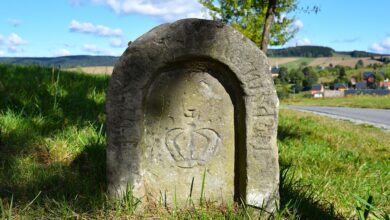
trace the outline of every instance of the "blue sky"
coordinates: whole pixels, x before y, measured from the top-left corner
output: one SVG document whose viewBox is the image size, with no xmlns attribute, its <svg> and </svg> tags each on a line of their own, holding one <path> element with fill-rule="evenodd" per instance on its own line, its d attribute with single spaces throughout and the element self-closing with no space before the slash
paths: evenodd
<svg viewBox="0 0 390 220">
<path fill-rule="evenodd" d="M 45 57 L 86 54 L 93 55 L 120 55 L 126 47 L 128 41 L 132 41 L 155 26 L 164 23 L 187 17 L 205 17 L 205 12 L 196 0 L 33 0 L 0 0 L 0 56 L 18 56 Z M 300 29 L 297 35 L 284 46 L 307 45 L 318 45 L 331 47 L 339 51 L 362 50 L 390 54 L 390 0 L 365 1 L 361 0 L 300 0 L 298 4 L 302 7 L 317 5 L 321 8 L 318 14 L 304 13 L 299 10 L 288 15 L 296 18 L 294 25 Z"/>
</svg>

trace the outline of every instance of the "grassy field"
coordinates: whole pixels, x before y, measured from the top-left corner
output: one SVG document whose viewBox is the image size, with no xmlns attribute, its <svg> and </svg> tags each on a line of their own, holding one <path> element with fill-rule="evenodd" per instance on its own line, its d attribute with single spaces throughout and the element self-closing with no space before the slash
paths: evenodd
<svg viewBox="0 0 390 220">
<path fill-rule="evenodd" d="M 282 66 L 287 67 L 289 69 L 295 69 L 301 66 L 303 64 L 308 65 L 316 58 L 300 57 L 299 58 L 291 62 L 286 63 L 279 65 Z"/>
<path fill-rule="evenodd" d="M 328 57 L 311 58 L 299 57 L 272 57 L 268 58 L 271 65 L 274 66 L 278 65 L 281 66 L 285 66 L 289 68 L 296 68 L 300 66 L 302 62 L 304 62 L 309 66 L 321 66 L 328 67 L 331 63 L 333 66 L 340 65 L 345 66 L 354 67 L 358 60 L 362 60 L 365 66 L 376 63 L 380 64 L 381 62 L 374 60 L 373 60 L 369 57 L 355 58 L 350 56 L 344 55 L 334 55 L 336 56 Z"/>
<path fill-rule="evenodd" d="M 356 75 L 361 75 L 365 72 L 378 72 L 389 73 L 390 71 L 390 65 L 385 65 L 376 69 L 371 68 L 367 67 L 356 69 L 351 69 L 346 71 L 346 73 L 347 77 L 358 76 Z"/>
<path fill-rule="evenodd" d="M 93 74 L 107 74 L 111 75 L 113 70 L 113 66 L 93 66 L 89 67 L 85 67 L 69 68 L 65 69 L 72 72 L 79 72 Z"/>
<path fill-rule="evenodd" d="M 0 218 L 70 218 L 78 219 L 101 218 L 130 218 L 211 219 L 231 219 L 256 218 L 263 212 L 243 206 L 217 206 L 207 202 L 201 207 L 190 207 L 181 210 L 167 209 L 160 205 L 142 212 L 137 211 L 131 194 L 119 201 L 111 201 L 106 197 L 105 162 L 105 147 L 106 143 L 104 106 L 105 100 L 105 90 L 108 84 L 108 75 L 89 75 L 37 67 L 24 67 L 0 65 Z M 390 173 L 389 162 L 390 136 L 378 129 L 341 122 L 336 123 L 331 119 L 281 109 L 278 139 L 281 169 L 280 208 L 272 218 L 277 219 L 338 219 L 356 217 L 359 213 L 355 207 L 364 209 L 365 205 L 359 198 L 367 199 L 369 195 L 373 195 L 373 205 L 380 210 L 371 210 L 379 216 L 383 211 L 390 212 L 389 191 Z"/>
<path fill-rule="evenodd" d="M 306 98 L 302 97 L 294 98 L 284 99 L 280 102 L 284 105 L 302 105 L 325 106 L 335 106 L 346 107 L 367 108 L 390 109 L 390 95 L 384 96 L 360 95 L 355 96 L 351 96 L 335 98 Z"/>
<path fill-rule="evenodd" d="M 294 172 L 292 175 L 304 185 L 310 185 L 313 190 L 312 196 L 319 201 L 328 202 L 340 213 L 345 217 L 350 218 L 354 216 L 354 206 L 356 202 L 355 196 L 367 199 L 369 195 L 373 196 L 375 205 L 388 213 L 390 212 L 390 158 L 390 135 L 376 128 L 362 125 L 357 125 L 344 121 L 336 121 L 332 119 L 307 113 L 296 112 L 289 110 L 280 110 L 278 144 L 280 151 L 280 160 L 282 164 L 288 161 Z"/>
<path fill-rule="evenodd" d="M 270 64 L 271 65 L 273 66 L 280 65 L 288 63 L 295 61 L 299 59 L 299 57 L 269 57 L 268 60 Z"/>
<path fill-rule="evenodd" d="M 322 66 L 326 67 L 330 65 L 331 64 L 334 66 L 339 65 L 344 66 L 355 67 L 356 63 L 360 60 L 362 60 L 365 66 L 376 63 L 380 64 L 382 62 L 374 60 L 369 57 L 356 58 L 343 55 L 345 56 L 339 56 L 327 57 L 317 58 L 312 61 L 309 65 L 312 66 Z"/>
</svg>

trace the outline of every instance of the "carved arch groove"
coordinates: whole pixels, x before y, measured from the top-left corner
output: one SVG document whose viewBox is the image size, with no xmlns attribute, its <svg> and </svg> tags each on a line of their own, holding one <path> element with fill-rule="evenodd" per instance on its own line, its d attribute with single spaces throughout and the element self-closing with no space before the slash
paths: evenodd
<svg viewBox="0 0 390 220">
<path fill-rule="evenodd" d="M 158 74 L 168 69 L 194 65 L 194 68 L 207 68 L 211 75 L 217 79 L 224 87 L 231 99 L 234 107 L 235 141 L 235 200 L 242 198 L 248 205 L 268 207 L 272 211 L 278 199 L 279 170 L 276 141 L 278 102 L 266 57 L 257 46 L 231 27 L 218 22 L 194 19 L 184 19 L 171 24 L 167 24 L 156 27 L 133 42 L 122 55 L 115 66 L 108 89 L 106 106 L 107 116 L 107 134 L 108 138 L 107 155 L 107 166 L 108 188 L 109 193 L 114 196 L 122 195 L 128 185 L 138 186 L 142 184 L 142 175 L 140 161 L 141 150 L 139 146 L 143 135 L 143 127 L 144 106 L 146 94 L 150 85 Z"/>
</svg>

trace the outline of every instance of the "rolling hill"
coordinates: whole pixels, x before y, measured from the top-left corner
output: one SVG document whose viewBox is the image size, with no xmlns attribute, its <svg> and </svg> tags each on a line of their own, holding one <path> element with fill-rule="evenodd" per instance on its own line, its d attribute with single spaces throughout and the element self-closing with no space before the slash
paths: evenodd
<svg viewBox="0 0 390 220">
<path fill-rule="evenodd" d="M 76 56 L 72 56 L 52 57 L 0 57 L 0 63 L 26 65 L 52 66 L 60 66 L 65 68 L 76 67 L 104 66 L 114 66 L 119 57 L 111 56 L 97 56 L 79 55 Z"/>
<path fill-rule="evenodd" d="M 355 50 L 351 51 L 336 51 L 333 49 L 329 47 L 317 46 L 297 46 L 295 47 L 290 47 L 278 49 L 269 49 L 267 53 L 268 58 L 269 57 L 312 57 L 314 58 L 321 57 L 344 56 L 357 57 L 388 56 L 390 55 L 388 55 Z"/>
<path fill-rule="evenodd" d="M 384 62 L 379 60 L 379 58 L 373 59 L 369 57 L 383 57 L 388 55 L 377 54 L 363 51 L 347 51 L 339 52 L 329 47 L 315 46 L 299 46 L 295 47 L 291 47 L 279 49 L 269 49 L 267 54 L 272 65 L 281 65 L 290 62 L 306 62 L 310 65 L 321 65 L 326 66 L 332 63 L 334 65 L 354 66 L 358 59 L 362 59 L 367 66 L 369 63 Z M 94 68 L 90 71 L 89 69 L 85 72 L 100 72 L 102 68 L 111 67 L 115 64 L 119 57 L 111 56 L 99 56 L 78 55 L 74 56 L 50 57 L 0 57 L 0 63 L 23 65 L 55 66 L 60 66 L 64 68 L 71 68 L 98 67 L 98 69 Z"/>
<path fill-rule="evenodd" d="M 296 68 L 303 63 L 309 66 L 319 66 L 326 67 L 331 65 L 336 66 L 336 65 L 354 67 L 356 63 L 360 60 L 362 60 L 365 66 L 376 63 L 382 63 L 381 61 L 374 59 L 369 58 L 371 57 L 353 57 L 345 55 L 345 56 L 320 57 L 316 58 L 300 57 L 270 57 L 268 58 L 270 65 L 275 66 L 284 66 L 288 68 Z"/>
</svg>

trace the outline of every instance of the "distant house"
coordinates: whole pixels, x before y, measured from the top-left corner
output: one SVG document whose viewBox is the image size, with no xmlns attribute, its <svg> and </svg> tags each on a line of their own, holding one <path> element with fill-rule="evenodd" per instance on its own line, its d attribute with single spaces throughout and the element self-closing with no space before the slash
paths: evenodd
<svg viewBox="0 0 390 220">
<path fill-rule="evenodd" d="M 356 89 L 356 85 L 357 81 L 355 77 L 351 77 L 350 81 L 349 82 L 351 88 Z"/>
<path fill-rule="evenodd" d="M 376 78 L 375 77 L 375 72 L 364 72 L 363 75 L 363 80 L 367 81 L 370 77 Z"/>
<path fill-rule="evenodd" d="M 363 81 L 364 82 L 357 82 L 356 85 L 356 89 L 367 89 L 367 82 Z"/>
<path fill-rule="evenodd" d="M 271 68 L 271 73 L 274 74 L 279 74 L 280 70 L 280 68 L 276 66 Z"/>
<path fill-rule="evenodd" d="M 311 87 L 311 96 L 315 98 L 320 98 L 324 97 L 324 86 L 321 84 L 313 84 Z"/>
<path fill-rule="evenodd" d="M 280 68 L 277 66 L 273 67 L 270 69 L 271 75 L 272 73 L 272 78 L 277 78 L 279 76 Z"/>
<path fill-rule="evenodd" d="M 380 82 L 380 86 L 381 88 L 389 90 L 390 88 L 390 84 L 389 79 L 385 79 L 384 81 Z"/>
<path fill-rule="evenodd" d="M 383 79 L 384 76 L 385 78 L 385 73 L 381 72 L 376 73 L 372 72 L 364 72 L 363 74 L 363 78 L 367 83 L 367 88 L 372 89 L 377 89 L 379 84 L 379 87 L 384 87 L 384 83 L 383 81 L 379 82 L 378 83 L 377 76 L 381 75 Z"/>
<path fill-rule="evenodd" d="M 346 84 L 342 83 L 335 83 L 334 86 L 334 90 L 344 90 L 348 89 L 348 86 Z"/>
</svg>

